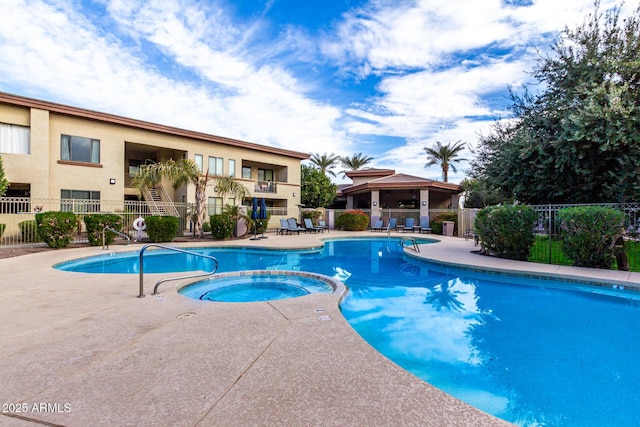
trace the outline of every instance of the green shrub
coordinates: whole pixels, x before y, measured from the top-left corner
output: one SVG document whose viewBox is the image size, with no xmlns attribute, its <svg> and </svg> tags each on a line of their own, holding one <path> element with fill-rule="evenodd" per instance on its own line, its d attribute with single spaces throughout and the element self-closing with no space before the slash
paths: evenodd
<svg viewBox="0 0 640 427">
<path fill-rule="evenodd" d="M 202 225 L 202 228 L 203 232 L 211 232 L 211 227 L 210 223 L 205 221 Z"/>
<path fill-rule="evenodd" d="M 0 224 L 0 237 L 2 236 L 6 227 L 6 224 Z"/>
<path fill-rule="evenodd" d="M 145 218 L 146 232 L 152 242 L 159 243 L 172 241 L 177 236 L 179 225 L 179 219 L 172 216 L 150 216 Z"/>
<path fill-rule="evenodd" d="M 443 235 L 443 221 L 450 221 L 454 222 L 454 230 L 453 234 L 457 235 L 458 228 L 457 224 L 458 220 L 458 216 L 457 213 L 441 213 L 433 218 L 430 222 L 430 226 L 433 234 L 438 234 Z"/>
<path fill-rule="evenodd" d="M 210 217 L 210 221 L 211 231 L 213 239 L 220 240 L 231 237 L 236 223 L 236 219 L 231 215 L 227 213 L 217 214 Z"/>
<path fill-rule="evenodd" d="M 560 233 L 560 239 L 563 251 L 575 266 L 603 268 L 611 269 L 615 260 L 616 242 L 623 234 L 624 215 L 623 211 L 601 206 L 588 206 L 584 207 L 574 207 L 562 209 L 558 212 L 558 218 L 561 222 Z"/>
<path fill-rule="evenodd" d="M 246 219 L 247 227 L 247 233 L 251 234 L 255 233 L 260 234 L 267 231 L 268 224 L 271 217 L 271 213 L 267 211 L 267 219 L 263 220 L 258 219 L 253 221 L 251 218 L 252 211 L 253 210 L 249 209 Z M 254 231 L 254 224 L 258 228 Z"/>
<path fill-rule="evenodd" d="M 537 216 L 533 208 L 525 205 L 504 205 L 487 207 L 479 211 L 475 219 L 474 226 L 481 242 L 481 252 L 503 258 L 522 260 L 526 260 L 534 243 L 534 234 L 533 229 Z"/>
<path fill-rule="evenodd" d="M 114 214 L 84 214 L 84 222 L 86 227 L 87 235 L 90 245 L 95 246 L 99 246 L 103 245 L 102 238 L 104 228 L 108 227 L 117 231 L 121 231 L 124 220 L 120 215 Z M 109 245 L 114 241 L 117 234 L 108 230 L 104 233 L 105 239 L 104 244 Z"/>
<path fill-rule="evenodd" d="M 51 248 L 61 248 L 69 245 L 73 239 L 73 235 L 77 228 L 77 216 L 71 212 L 50 211 L 50 212 L 39 213 L 35 215 L 37 226 L 37 232 L 41 239 Z"/>
<path fill-rule="evenodd" d="M 336 219 L 336 228 L 345 230 L 350 231 L 363 231 L 367 229 L 370 223 L 370 219 L 368 215 L 363 212 L 359 210 L 351 210 L 345 212 Z"/>
<path fill-rule="evenodd" d="M 25 220 L 18 224 L 20 229 L 22 242 L 25 243 L 33 243 L 41 241 L 41 239 L 38 234 L 38 229 L 36 220 Z"/>
</svg>

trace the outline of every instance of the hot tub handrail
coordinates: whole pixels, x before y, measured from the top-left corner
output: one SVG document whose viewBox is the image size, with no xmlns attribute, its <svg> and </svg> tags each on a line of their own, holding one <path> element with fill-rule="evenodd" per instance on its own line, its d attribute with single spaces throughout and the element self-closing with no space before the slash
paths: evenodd
<svg viewBox="0 0 640 427">
<path fill-rule="evenodd" d="M 102 231 L 102 248 L 103 250 L 108 249 L 108 244 L 105 245 L 105 231 L 108 230 L 113 232 L 127 239 L 127 245 L 129 244 L 131 240 L 129 235 L 120 232 L 110 227 L 106 226 L 105 226 Z"/>
<path fill-rule="evenodd" d="M 192 255 L 210 259 L 215 263 L 215 268 L 210 272 L 171 278 L 162 279 L 155 284 L 152 295 L 157 295 L 157 290 L 160 284 L 169 281 L 208 276 L 215 274 L 218 268 L 218 261 L 215 257 L 170 246 L 152 243 L 146 245 L 141 248 L 139 256 L 139 293 L 138 298 L 141 298 L 145 296 L 144 291 L 144 270 L 143 257 L 145 250 L 149 247 L 156 247 Z"/>
</svg>

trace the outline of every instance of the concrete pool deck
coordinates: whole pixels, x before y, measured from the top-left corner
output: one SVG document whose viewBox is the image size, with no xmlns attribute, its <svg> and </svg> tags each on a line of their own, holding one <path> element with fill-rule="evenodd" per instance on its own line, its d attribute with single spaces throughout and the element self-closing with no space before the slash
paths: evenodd
<svg viewBox="0 0 640 427">
<path fill-rule="evenodd" d="M 148 275 L 145 281 L 146 298 L 138 298 L 138 276 L 73 273 L 56 270 L 50 266 L 66 260 L 105 253 L 100 247 L 51 251 L 0 260 L 0 405 L 0 426 L 93 426 L 100 425 L 137 426 L 354 425 L 488 426 L 509 425 L 444 393 L 408 373 L 375 351 L 350 327 L 339 311 L 339 295 L 315 294 L 287 300 L 241 304 L 205 302 L 185 298 L 175 292 L 184 282 L 163 283 L 160 297 L 150 295 L 155 281 L 168 275 Z M 565 274 L 575 278 L 597 278 L 640 288 L 640 274 L 543 265 L 496 259 L 472 254 L 474 243 L 463 239 L 435 236 L 441 243 L 421 246 L 420 256 L 441 262 L 540 274 Z M 349 233 L 332 231 L 327 234 L 278 236 L 269 232 L 269 240 L 216 242 L 208 241 L 175 246 L 246 246 L 300 248 L 321 246 L 321 238 L 382 236 L 371 232 Z M 114 246 L 109 252 L 139 250 L 140 245 Z"/>
</svg>

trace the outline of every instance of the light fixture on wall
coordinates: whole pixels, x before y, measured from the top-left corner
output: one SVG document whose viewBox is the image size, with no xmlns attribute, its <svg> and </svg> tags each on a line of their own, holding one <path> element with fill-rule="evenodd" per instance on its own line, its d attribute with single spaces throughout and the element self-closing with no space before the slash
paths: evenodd
<svg viewBox="0 0 640 427">
<path fill-rule="evenodd" d="M 426 201 L 422 201 L 421 203 L 423 207 L 427 205 L 427 202 Z"/>
<path fill-rule="evenodd" d="M 294 191 L 293 193 L 293 197 L 296 197 L 296 193 Z"/>
<path fill-rule="evenodd" d="M 110 177 L 109 182 L 111 185 L 115 185 L 116 184 L 116 180 L 115 178 L 111 178 Z"/>
<path fill-rule="evenodd" d="M 378 202 L 377 201 L 373 201 L 373 205 L 374 207 L 378 205 Z"/>
</svg>

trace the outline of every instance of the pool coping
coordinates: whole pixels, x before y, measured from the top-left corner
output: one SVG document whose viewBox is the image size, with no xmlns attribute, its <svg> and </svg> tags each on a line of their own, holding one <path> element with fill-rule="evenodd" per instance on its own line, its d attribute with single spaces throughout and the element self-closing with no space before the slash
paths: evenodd
<svg viewBox="0 0 640 427">
<path fill-rule="evenodd" d="M 51 266 L 66 260 L 104 253 L 98 248 L 81 248 L 32 254 L 0 260 L 0 277 L 11 278 L 0 283 L 0 295 L 5 307 L 0 313 L 0 343 L 3 347 L 0 402 L 27 404 L 29 411 L 22 413 L 0 413 L 0 420 L 16 426 L 43 423 L 62 425 L 302 425 L 431 425 L 435 426 L 504 425 L 510 424 L 461 402 L 398 367 L 366 343 L 345 320 L 339 309 L 339 294 L 314 294 L 286 300 L 235 304 L 198 301 L 180 296 L 176 290 L 180 283 L 165 287 L 158 298 L 136 298 L 138 286 L 136 274 L 89 274 L 56 270 Z M 471 253 L 474 242 L 445 236 L 430 236 L 441 243 L 420 245 L 419 258 L 452 266 L 472 265 L 479 270 L 583 278 L 640 285 L 640 274 L 543 265 L 485 257 Z M 376 238 L 368 232 L 332 232 L 328 235 L 270 236 L 268 241 L 248 241 L 176 243 L 181 248 L 209 246 L 260 248 L 312 249 L 320 247 L 327 238 Z M 34 411 L 32 405 L 38 402 L 51 403 L 47 411 Z M 131 246 L 111 246 L 110 253 L 136 250 Z M 164 275 L 149 274 L 148 283 Z M 65 402 L 72 408 L 65 413 Z M 404 234 L 391 233 L 394 238 Z"/>
</svg>

